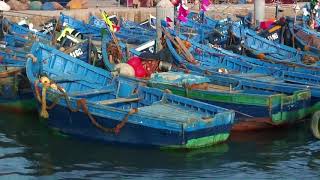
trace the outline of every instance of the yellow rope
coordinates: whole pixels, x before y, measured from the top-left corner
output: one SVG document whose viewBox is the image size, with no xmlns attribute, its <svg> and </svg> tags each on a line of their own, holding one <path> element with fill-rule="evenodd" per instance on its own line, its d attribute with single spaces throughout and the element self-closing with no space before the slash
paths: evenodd
<svg viewBox="0 0 320 180">
<path fill-rule="evenodd" d="M 38 84 L 38 80 L 35 81 L 34 86 L 37 100 L 41 103 L 41 107 L 40 116 L 47 119 L 49 116 L 49 114 L 47 110 L 53 109 L 58 102 L 61 97 L 64 97 L 66 102 L 67 106 L 71 112 L 79 112 L 80 109 L 82 109 L 84 113 L 88 116 L 92 124 L 102 131 L 105 132 L 119 134 L 122 128 L 124 127 L 128 120 L 129 116 L 138 112 L 138 109 L 136 108 L 131 109 L 120 122 L 116 126 L 112 128 L 108 128 L 103 126 L 95 120 L 95 119 L 88 109 L 86 101 L 86 99 L 81 99 L 77 100 L 76 107 L 77 108 L 72 108 L 72 106 L 67 94 L 63 88 L 56 84 L 55 85 L 56 87 L 62 94 L 58 96 L 54 102 L 49 106 L 47 106 L 46 97 L 47 90 L 48 88 L 52 88 L 50 82 L 50 80 L 46 77 L 42 77 L 40 81 L 42 83 L 42 87 L 41 98 L 40 95 Z M 172 92 L 168 90 L 165 92 L 170 93 Z"/>
<path fill-rule="evenodd" d="M 46 95 L 47 87 L 44 85 L 42 89 L 42 93 L 41 104 L 41 109 L 40 116 L 47 119 L 49 116 L 47 109 L 46 100 Z"/>
</svg>

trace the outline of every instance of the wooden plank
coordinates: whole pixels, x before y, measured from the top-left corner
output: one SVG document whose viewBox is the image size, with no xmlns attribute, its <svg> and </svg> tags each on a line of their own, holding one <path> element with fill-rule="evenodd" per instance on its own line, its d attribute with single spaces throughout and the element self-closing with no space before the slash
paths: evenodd
<svg viewBox="0 0 320 180">
<path fill-rule="evenodd" d="M 187 48 L 185 46 L 179 37 L 175 37 L 175 38 L 163 28 L 162 29 L 163 33 L 165 33 L 165 35 L 174 45 L 178 50 L 178 52 L 182 52 L 182 53 L 185 57 L 187 60 L 188 61 L 192 63 L 195 63 L 195 59 L 194 58 Z"/>
<path fill-rule="evenodd" d="M 66 82 L 68 82 L 81 81 L 85 79 L 82 77 L 78 77 L 71 75 L 62 75 L 64 76 L 60 76 L 50 77 L 50 79 L 51 79 L 57 83 Z"/>
<path fill-rule="evenodd" d="M 106 87 L 99 89 L 91 89 L 86 91 L 82 91 L 74 92 L 67 94 L 70 96 L 87 96 L 91 95 L 104 94 L 110 93 L 115 91 L 114 87 L 113 86 L 111 87 L 106 86 Z"/>
<path fill-rule="evenodd" d="M 108 25 L 107 26 L 109 29 L 109 31 L 111 35 L 112 39 L 114 42 L 118 51 L 121 52 L 122 52 L 122 50 L 119 44 L 119 42 L 116 36 L 112 30 L 110 29 Z M 123 53 L 120 53 L 121 57 L 119 57 L 121 62 L 122 62 L 122 57 L 123 59 L 122 54 Z"/>
<path fill-rule="evenodd" d="M 166 37 L 174 44 L 174 47 L 175 45 L 177 49 L 178 47 L 179 51 L 181 49 L 179 45 L 175 40 L 170 33 L 168 33 L 163 27 L 161 28 Z"/>
<path fill-rule="evenodd" d="M 195 63 L 195 59 L 188 49 L 187 49 L 182 41 L 179 37 L 175 37 L 175 39 L 179 46 L 180 46 L 184 53 L 183 53 L 184 55 L 188 62 L 189 61 L 191 63 Z"/>
<path fill-rule="evenodd" d="M 139 98 L 118 98 L 114 99 L 111 99 L 107 100 L 99 101 L 96 103 L 103 105 L 109 105 L 119 103 L 131 102 L 138 101 L 141 99 Z"/>
</svg>

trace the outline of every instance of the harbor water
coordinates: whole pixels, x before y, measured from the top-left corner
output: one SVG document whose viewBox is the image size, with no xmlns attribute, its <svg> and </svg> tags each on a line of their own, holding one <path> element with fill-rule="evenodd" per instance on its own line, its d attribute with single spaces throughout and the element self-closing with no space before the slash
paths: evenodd
<svg viewBox="0 0 320 180">
<path fill-rule="evenodd" d="M 104 144 L 97 142 L 90 142 L 64 136 L 47 128 L 46 123 L 38 120 L 37 115 L 9 115 L 9 113 L 0 113 L 0 179 L 7 179 L 133 179 L 197 179 L 201 178 L 218 179 L 320 179 L 320 142 L 313 137 L 309 129 L 308 121 L 289 128 L 260 132 L 235 134 L 225 143 L 212 147 L 189 151 L 177 151 L 130 147 Z"/>
</svg>

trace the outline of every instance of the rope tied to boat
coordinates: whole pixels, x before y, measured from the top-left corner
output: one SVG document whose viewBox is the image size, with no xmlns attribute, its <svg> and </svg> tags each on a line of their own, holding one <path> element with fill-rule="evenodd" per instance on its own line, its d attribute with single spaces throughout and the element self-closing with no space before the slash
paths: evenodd
<svg viewBox="0 0 320 180">
<path fill-rule="evenodd" d="M 32 54 L 28 54 L 27 53 L 26 58 L 30 58 L 34 64 L 35 63 L 37 62 L 37 58 Z"/>
<path fill-rule="evenodd" d="M 122 53 L 119 49 L 115 43 L 110 43 L 107 48 L 107 50 L 108 54 L 112 57 L 112 61 L 117 64 L 120 63 L 121 63 L 121 61 L 123 57 L 122 58 Z"/>
<path fill-rule="evenodd" d="M 305 54 L 302 59 L 302 61 L 303 63 L 308 65 L 313 64 L 319 61 L 319 58 L 315 56 L 307 54 Z"/>
<path fill-rule="evenodd" d="M 40 98 L 40 93 L 38 92 L 36 92 L 37 99 L 40 100 L 41 104 L 40 118 L 41 117 L 42 117 L 46 119 L 50 116 L 49 115 L 47 109 L 46 98 L 47 90 L 50 86 L 50 80 L 46 77 L 41 77 L 40 81 L 42 84 L 42 89 L 41 96 Z M 40 89 L 38 88 L 34 89 L 37 91 Z"/>
<path fill-rule="evenodd" d="M 36 95 L 36 99 L 40 102 L 41 106 L 40 116 L 47 119 L 49 115 L 47 110 L 53 109 L 58 103 L 60 99 L 60 98 L 64 97 L 65 100 L 68 108 L 71 112 L 80 112 L 80 108 L 89 118 L 92 124 L 96 127 L 104 132 L 108 133 L 112 133 L 119 134 L 122 128 L 124 127 L 128 120 L 130 115 L 134 114 L 138 112 L 138 108 L 132 108 L 125 116 L 116 126 L 112 128 L 108 128 L 103 126 L 99 123 L 96 120 L 91 113 L 88 108 L 86 99 L 82 98 L 77 100 L 76 103 L 76 108 L 73 108 L 71 104 L 70 99 L 65 90 L 60 86 L 54 83 L 44 76 L 45 77 L 41 77 L 40 81 L 38 80 L 34 81 L 34 86 Z M 50 106 L 48 106 L 46 100 L 46 95 L 48 87 L 61 92 L 56 98 Z M 40 95 L 39 82 L 43 83 L 42 84 L 42 88 L 41 97 Z"/>
</svg>

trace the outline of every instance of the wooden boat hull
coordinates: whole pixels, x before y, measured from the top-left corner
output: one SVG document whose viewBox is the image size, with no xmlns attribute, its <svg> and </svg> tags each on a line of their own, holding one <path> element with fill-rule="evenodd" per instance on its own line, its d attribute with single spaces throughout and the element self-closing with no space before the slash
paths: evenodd
<svg viewBox="0 0 320 180">
<path fill-rule="evenodd" d="M 309 116 L 313 110 L 310 109 L 311 105 L 310 92 L 306 91 L 302 91 L 290 96 L 269 95 L 264 96 L 260 96 L 249 94 L 214 92 L 193 89 L 186 91 L 185 88 L 170 85 L 149 83 L 149 86 L 161 89 L 169 89 L 172 93 L 190 98 L 199 100 L 235 111 L 235 123 L 232 128 L 233 131 L 245 131 L 265 129 L 273 127 L 278 127 L 284 124 L 294 123 Z"/>
<path fill-rule="evenodd" d="M 0 64 L 0 111 L 20 113 L 36 111 L 36 102 L 34 101 L 33 94 L 25 73 L 25 65 L 27 53 L 28 46 L 27 45 L 27 40 L 21 44 L 23 48 L 15 47 L 18 44 L 16 43 L 20 37 L 15 36 L 11 35 L 5 35 L 5 40 L 9 40 L 6 44 L 0 47 L 0 55 L 1 59 Z"/>
<path fill-rule="evenodd" d="M 32 31 L 29 29 L 25 27 L 19 25 L 10 21 L 7 19 L 3 19 L 4 25 L 4 26 L 7 30 L 9 34 L 18 35 L 16 36 L 24 37 L 35 38 L 31 36 L 35 36 L 42 41 L 49 41 L 53 38 L 51 36 L 40 32 L 36 32 Z"/>
<path fill-rule="evenodd" d="M 112 77 L 110 73 L 73 58 L 45 45 L 36 43 L 32 49 L 33 54 L 39 59 L 49 56 L 46 63 L 39 61 L 32 62 L 32 60 L 28 58 L 26 69 L 29 81 L 32 86 L 33 92 L 39 104 L 38 109 L 42 115 L 46 108 L 48 112 L 47 121 L 49 126 L 69 135 L 77 137 L 101 141 L 107 143 L 114 143 L 171 148 L 196 148 L 210 146 L 225 141 L 229 136 L 230 130 L 233 124 L 234 112 L 226 109 L 163 92 L 158 89 L 141 86 L 137 82 L 121 78 L 120 79 Z M 61 83 L 61 87 L 66 88 L 62 91 L 47 88 L 46 94 L 38 77 L 44 73 L 48 74 L 49 78 L 53 78 L 55 83 Z M 137 97 L 134 102 L 118 102 L 114 104 L 106 104 L 105 101 L 111 101 L 133 97 Z M 94 94 L 90 94 L 92 90 L 106 90 L 107 86 L 110 90 L 109 92 Z M 137 110 L 134 114 L 130 114 L 133 108 Z M 61 96 L 61 92 L 66 92 L 65 96 Z M 118 126 L 126 119 L 125 124 Z M 79 95 L 79 91 L 87 93 Z M 38 89 L 42 89 L 41 94 Z M 108 130 L 116 129 L 112 131 Z"/>
<path fill-rule="evenodd" d="M 94 40 L 100 40 L 101 38 L 101 30 L 105 28 L 103 28 L 94 26 L 95 25 L 85 23 L 79 20 L 72 18 L 72 17 L 61 14 L 60 17 L 60 21 L 61 23 L 65 23 L 69 26 L 75 29 L 81 33 L 87 36 L 91 36 Z M 114 32 L 117 37 L 130 44 L 141 44 L 148 41 L 152 39 L 154 39 L 155 34 L 143 31 L 141 31 L 133 30 L 122 27 L 119 32 Z"/>
<path fill-rule="evenodd" d="M 290 28 L 291 35 L 293 35 L 296 41 L 295 42 L 295 46 L 298 47 L 303 50 L 312 52 L 318 54 L 320 53 L 320 49 L 319 45 L 320 37 L 319 33 L 316 32 L 299 25 L 292 25 L 290 24 L 289 30 Z M 318 47 L 316 46 L 317 44 L 318 46 Z"/>
<path fill-rule="evenodd" d="M 30 87 L 26 76 L 24 72 L 24 68 L 18 68 L 20 69 L 9 71 L 4 71 L 0 72 L 0 109 L 1 111 L 10 112 L 31 112 L 36 110 L 36 102 L 34 101 L 33 94 Z"/>
<path fill-rule="evenodd" d="M 252 53 L 255 57 L 270 60 L 272 60 L 276 62 L 288 62 L 295 63 L 299 65 L 302 65 L 307 66 L 308 62 L 308 59 L 312 58 L 315 62 L 310 64 L 309 67 L 316 67 L 320 64 L 316 61 L 319 59 L 316 54 L 310 53 L 312 52 L 299 51 L 296 49 L 271 41 L 259 36 L 254 32 L 252 30 L 246 29 L 245 28 L 243 35 L 244 36 L 242 45 L 246 51 Z"/>
<path fill-rule="evenodd" d="M 78 138 L 84 138 L 90 140 L 100 141 L 109 144 L 123 144 L 145 146 L 150 146 L 166 148 L 195 148 L 205 146 L 209 146 L 226 141 L 228 139 L 231 126 L 227 126 L 223 125 L 196 131 L 183 133 L 183 134 L 179 131 L 164 129 L 159 129 L 132 123 L 128 123 L 122 128 L 120 133 L 116 135 L 112 133 L 106 133 L 100 130 L 93 125 L 87 114 L 83 112 L 72 112 L 65 106 L 58 105 L 53 109 L 48 111 L 50 115 L 49 119 L 47 120 L 49 127 L 56 129 L 65 134 L 74 136 Z M 99 116 L 94 116 L 97 122 L 105 127 L 114 127 L 120 122 L 111 118 L 106 118 Z M 51 104 L 53 102 L 47 102 Z"/>
<path fill-rule="evenodd" d="M 168 47 L 178 65 L 183 64 L 186 68 L 194 73 L 207 75 L 213 84 L 228 86 L 230 85 L 230 93 L 227 88 L 223 90 L 224 94 L 219 97 L 217 92 L 198 92 L 195 90 L 190 90 L 186 91 L 180 88 L 180 93 L 191 98 L 206 100 L 226 108 L 233 109 L 236 111 L 236 123 L 244 122 L 234 129 L 246 130 L 259 129 L 263 127 L 270 127 L 270 125 L 277 125 L 291 123 L 306 118 L 317 110 L 319 110 L 318 104 L 319 96 L 319 88 L 313 83 L 314 87 L 311 87 L 312 91 L 312 100 L 311 93 L 307 91 L 298 91 L 307 88 L 301 84 L 306 83 L 306 76 L 304 73 L 305 80 L 299 80 L 300 84 L 286 83 L 287 82 L 298 80 L 300 75 L 297 73 L 283 71 L 281 76 L 274 76 L 277 72 L 281 72 L 280 70 L 274 70 L 250 65 L 243 61 L 231 56 L 219 55 L 203 45 L 198 45 L 195 47 L 197 43 L 191 42 L 193 46 L 188 49 L 196 59 L 200 61 L 200 65 L 193 65 L 185 60 L 175 49 L 169 39 L 166 39 Z M 228 73 L 218 73 L 218 68 L 223 68 L 227 69 Z M 254 73 L 254 71 L 264 74 L 260 76 Z M 264 90 L 265 92 L 258 93 L 256 90 Z M 254 125 L 248 126 L 251 120 Z M 280 93 L 288 95 L 282 97 Z M 266 72 L 270 70 L 275 72 L 272 73 Z M 289 79 L 295 76 L 295 80 Z M 210 57 L 205 55 L 210 53 Z M 192 53 L 193 50 L 198 52 Z M 313 78 L 319 79 L 317 76 Z M 311 78 L 313 76 L 307 75 Z M 173 92 L 178 89 L 177 87 Z M 291 73 L 291 75 L 285 75 Z M 215 91 L 213 88 L 211 91 Z"/>
</svg>

